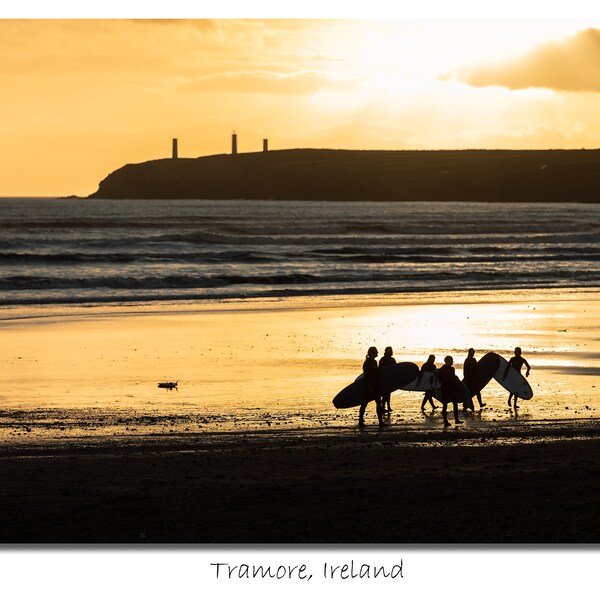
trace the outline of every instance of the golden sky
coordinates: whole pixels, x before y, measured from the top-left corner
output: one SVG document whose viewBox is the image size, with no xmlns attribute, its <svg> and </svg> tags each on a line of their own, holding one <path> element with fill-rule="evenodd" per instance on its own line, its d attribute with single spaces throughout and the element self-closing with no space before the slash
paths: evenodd
<svg viewBox="0 0 600 600">
<path fill-rule="evenodd" d="M 231 131 L 237 131 L 239 152 L 259 151 L 266 136 L 272 149 L 307 147 L 371 149 L 506 148 L 595 148 L 600 146 L 600 20 L 459 20 L 256 20 L 225 19 L 211 20 L 0 20 L 0 72 L 3 78 L 0 99 L 0 196 L 91 194 L 108 173 L 124 164 L 170 156 L 172 137 L 178 137 L 180 156 L 191 157 L 229 152 Z"/>
</svg>

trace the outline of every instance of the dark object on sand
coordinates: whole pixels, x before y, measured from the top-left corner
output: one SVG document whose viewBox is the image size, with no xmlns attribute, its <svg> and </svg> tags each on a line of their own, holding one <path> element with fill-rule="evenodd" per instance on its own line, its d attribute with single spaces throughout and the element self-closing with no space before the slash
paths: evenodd
<svg viewBox="0 0 600 600">
<path fill-rule="evenodd" d="M 177 389 L 178 387 L 178 381 L 174 382 L 164 382 L 158 383 L 158 388 L 161 388 L 169 390 Z"/>
</svg>

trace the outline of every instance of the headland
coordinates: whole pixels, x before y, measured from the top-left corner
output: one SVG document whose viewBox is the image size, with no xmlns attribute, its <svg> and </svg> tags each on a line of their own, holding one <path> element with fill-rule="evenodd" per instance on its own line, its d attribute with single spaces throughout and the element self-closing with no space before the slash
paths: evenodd
<svg viewBox="0 0 600 600">
<path fill-rule="evenodd" d="M 194 158 L 169 158 L 125 165 L 111 173 L 99 185 L 99 189 L 89 198 L 110 199 L 216 199 L 350 201 L 377 201 L 575 202 L 590 203 L 600 201 L 600 150 L 489 150 L 379 151 L 312 149 L 292 149 L 275 151 L 217 155 Z"/>
</svg>

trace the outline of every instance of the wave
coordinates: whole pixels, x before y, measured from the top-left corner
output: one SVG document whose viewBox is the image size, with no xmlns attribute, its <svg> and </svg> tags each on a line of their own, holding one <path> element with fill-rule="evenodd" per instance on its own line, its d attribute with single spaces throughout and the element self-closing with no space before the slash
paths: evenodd
<svg viewBox="0 0 600 600">
<path fill-rule="evenodd" d="M 536 231 L 541 229 L 562 233 L 571 231 L 573 223 L 565 221 L 561 223 L 553 221 L 542 228 L 529 222 L 502 221 L 501 219 L 455 221 L 447 217 L 423 220 L 418 215 L 411 219 L 401 213 L 398 219 L 386 222 L 363 219 L 352 221 L 341 221 L 335 218 L 315 221 L 284 215 L 252 222 L 243 220 L 237 214 L 226 221 L 218 218 L 170 217 L 163 216 L 150 219 L 138 216 L 123 218 L 67 218 L 59 220 L 48 219 L 32 220 L 7 220 L 0 222 L 0 231 L 26 231 L 37 235 L 41 232 L 72 230 L 122 230 L 133 231 L 142 229 L 155 232 L 179 230 L 189 230 L 191 226 L 202 227 L 198 231 L 216 234 L 231 235 L 279 235 L 287 232 L 292 224 L 300 234 L 318 233 L 334 235 L 348 233 L 368 234 L 428 233 L 432 231 L 449 234 L 463 233 L 475 230 L 485 233 L 503 234 L 518 231 Z M 589 232 L 598 232 L 598 227 L 592 223 L 586 223 L 582 229 Z"/>
<path fill-rule="evenodd" d="M 397 232 L 393 226 L 388 225 L 381 223 L 368 223 L 354 223 L 340 224 L 343 230 L 351 233 L 372 234 L 382 234 L 395 233 Z"/>
<path fill-rule="evenodd" d="M 590 244 L 574 245 L 551 246 L 540 244 L 491 244 L 486 246 L 464 245 L 441 246 L 433 245 L 415 246 L 399 245 L 389 246 L 370 246 L 366 248 L 358 248 L 354 246 L 342 246 L 318 247 L 306 250 L 305 254 L 315 258 L 323 258 L 327 260 L 369 262 L 390 262 L 399 261 L 430 262 L 460 260 L 467 260 L 476 262 L 518 260 L 559 261 L 575 259 L 593 261 L 600 259 L 600 246 Z"/>
<path fill-rule="evenodd" d="M 466 250 L 447 254 L 426 252 L 414 254 L 410 252 L 405 253 L 391 252 L 373 254 L 369 253 L 358 253 L 341 255 L 336 257 L 335 253 L 331 253 L 328 258 L 334 258 L 339 262 L 355 264 L 363 263 L 368 264 L 394 264 L 398 263 L 405 264 L 434 264 L 442 262 L 449 262 L 453 259 L 462 263 L 478 264 L 483 263 L 505 263 L 507 259 L 506 255 L 472 255 L 470 250 Z M 595 253 L 579 254 L 556 254 L 542 255 L 534 252 L 530 253 L 512 254 L 509 259 L 513 263 L 526 263 L 534 260 L 539 263 L 552 262 L 566 262 L 575 258 L 580 261 L 593 262 L 600 262 L 600 251 Z M 318 257 L 318 253 L 313 256 Z"/>
<path fill-rule="evenodd" d="M 10 291 L 29 290 L 57 290 L 94 288 L 103 288 L 120 290 L 153 289 L 179 289 L 225 287 L 243 284 L 258 285 L 290 285 L 312 281 L 323 281 L 319 276 L 305 273 L 294 273 L 290 274 L 277 274 L 262 276 L 240 275 L 205 277 L 201 276 L 173 275 L 150 277 L 99 277 L 81 278 L 18 276 L 7 277 L 0 280 L 0 290 Z"/>
<path fill-rule="evenodd" d="M 161 252 L 147 251 L 142 248 L 125 249 L 120 252 L 103 252 L 77 251 L 57 253 L 41 252 L 0 252 L 0 265 L 55 264 L 116 264 L 165 262 L 188 263 L 228 263 L 254 264 L 283 263 L 291 260 L 347 263 L 403 263 L 474 262 L 504 262 L 508 259 L 512 262 L 534 261 L 543 262 L 560 262 L 573 260 L 593 262 L 600 260 L 600 247 L 555 247 L 491 245 L 487 246 L 469 246 L 447 247 L 431 246 L 371 247 L 366 249 L 353 246 L 308 248 L 299 255 L 295 248 L 273 248 L 269 250 L 227 249 L 220 250 L 213 247 L 202 250 L 188 251 L 184 249 L 166 250 Z"/>
<path fill-rule="evenodd" d="M 553 244 L 599 244 L 600 234 L 575 232 L 530 232 L 523 234 L 487 233 L 479 230 L 470 234 L 433 231 L 429 233 L 424 231 L 409 232 L 400 230 L 397 234 L 383 233 L 376 234 L 338 233 L 302 233 L 296 230 L 295 225 L 291 223 L 286 233 L 263 235 L 230 235 L 216 232 L 200 231 L 146 237 L 145 242 L 187 244 L 199 246 L 205 245 L 246 246 L 278 246 L 282 248 L 307 247 L 339 245 L 368 247 L 375 245 L 380 247 L 419 246 L 425 242 L 430 246 L 447 246 L 457 244 L 479 244 L 489 242 L 495 245 L 511 245 L 517 247 L 534 244 L 546 245 Z"/>
<path fill-rule="evenodd" d="M 6 265 L 10 263 L 19 264 L 76 264 L 80 263 L 109 264 L 117 264 L 139 262 L 179 262 L 183 261 L 202 262 L 218 262 L 229 261 L 243 263 L 267 263 L 279 261 L 281 257 L 273 256 L 266 253 L 258 252 L 229 250 L 200 252 L 145 252 L 141 250 L 135 251 L 131 250 L 127 252 L 115 253 L 95 253 L 85 252 L 59 253 L 55 254 L 42 252 L 38 253 L 16 252 L 0 252 L 0 264 Z"/>
<path fill-rule="evenodd" d="M 384 294 L 398 294 L 424 292 L 437 292 L 441 293 L 473 289 L 460 280 L 452 281 L 433 281 L 367 284 L 363 282 L 332 286 L 316 286 L 312 285 L 260 288 L 228 289 L 224 288 L 181 290 L 123 290 L 118 293 L 103 293 L 95 288 L 87 293 L 12 295 L 9 299 L 0 295 L 0 306 L 70 305 L 95 306 L 106 304 L 133 305 L 159 303 L 232 300 L 243 299 L 277 298 L 307 296 L 367 295 Z M 533 283 L 526 281 L 489 281 L 476 287 L 480 291 L 500 290 L 567 289 L 598 288 L 599 282 L 577 281 L 566 279 L 558 281 L 542 281 Z"/>
<path fill-rule="evenodd" d="M 357 270 L 324 269 L 318 272 L 298 271 L 294 272 L 235 274 L 191 275 L 119 276 L 61 277 L 11 276 L 0 279 L 0 291 L 88 289 L 101 288 L 120 290 L 157 289 L 221 288 L 243 285 L 251 286 L 280 285 L 295 285 L 309 283 L 329 284 L 352 283 L 371 283 L 395 281 L 428 281 L 447 282 L 455 280 L 469 284 L 492 283 L 502 279 L 509 281 L 528 281 L 532 284 L 567 279 L 600 283 L 600 270 L 595 272 L 588 269 L 574 269 L 569 265 L 559 268 L 541 270 L 534 265 L 527 270 L 519 269 L 511 270 L 499 268 L 495 265 L 487 268 L 466 268 L 461 263 L 452 266 L 444 265 L 436 269 L 413 270 L 409 269 L 375 270 L 355 271 Z"/>
<path fill-rule="evenodd" d="M 65 215 L 61 218 L 46 217 L 39 219 L 6 219 L 0 223 L 0 230 L 27 230 L 31 231 L 46 230 L 67 230 L 79 229 L 83 230 L 96 229 L 106 229 L 110 230 L 121 229 L 131 230 L 140 229 L 159 230 L 184 228 L 189 228 L 191 224 L 211 225 L 220 222 L 219 218 L 205 216 L 199 217 L 193 216 L 165 218 L 165 214 L 150 218 L 137 214 L 130 216 L 124 216 L 120 215 L 112 218 L 101 215 L 87 218 L 79 218 Z"/>
</svg>

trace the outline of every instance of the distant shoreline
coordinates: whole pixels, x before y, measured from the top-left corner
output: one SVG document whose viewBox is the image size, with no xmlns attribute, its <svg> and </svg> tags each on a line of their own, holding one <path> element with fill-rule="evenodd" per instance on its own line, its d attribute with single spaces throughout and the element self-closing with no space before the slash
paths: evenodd
<svg viewBox="0 0 600 600">
<path fill-rule="evenodd" d="M 87 198 L 110 199 L 220 199 L 334 201 L 463 202 L 531 202 L 596 203 L 600 201 L 600 150 L 419 150 L 387 151 L 308 149 L 296 149 L 229 155 L 217 155 L 194 158 L 161 159 L 123 166 L 110 174 L 100 183 L 97 191 Z"/>
</svg>

